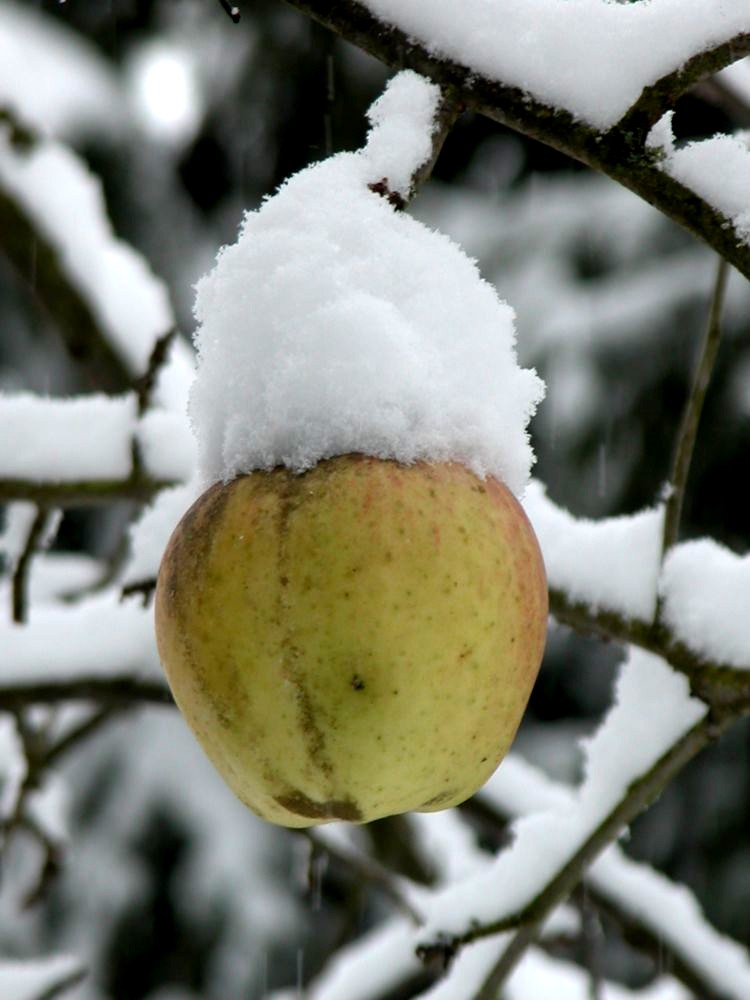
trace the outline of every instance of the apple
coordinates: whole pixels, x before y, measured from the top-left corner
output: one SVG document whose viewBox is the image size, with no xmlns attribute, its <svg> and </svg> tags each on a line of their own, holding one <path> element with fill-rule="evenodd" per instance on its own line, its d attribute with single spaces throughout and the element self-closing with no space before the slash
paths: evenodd
<svg viewBox="0 0 750 1000">
<path fill-rule="evenodd" d="M 184 516 L 172 535 L 160 568 L 155 604 L 158 647 L 176 702 L 211 760 L 238 797 L 264 819 L 289 827 L 304 827 L 340 819 L 360 823 L 410 810 L 431 811 L 461 803 L 486 781 L 510 746 L 527 703 L 543 653 L 548 608 L 545 573 L 536 537 L 518 501 L 497 478 L 481 479 L 458 462 L 405 464 L 357 454 L 326 459 L 300 475 L 283 468 L 254 472 L 208 488 Z"/>
</svg>

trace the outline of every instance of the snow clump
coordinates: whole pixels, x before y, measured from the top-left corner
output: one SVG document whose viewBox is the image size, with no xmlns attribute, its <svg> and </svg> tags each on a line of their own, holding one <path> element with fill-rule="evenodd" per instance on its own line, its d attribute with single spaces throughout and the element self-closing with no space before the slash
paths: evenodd
<svg viewBox="0 0 750 1000">
<path fill-rule="evenodd" d="M 354 452 L 411 463 L 418 460 L 461 462 L 481 477 L 492 473 L 518 494 L 525 488 L 533 458 L 526 427 L 545 389 L 535 372 L 518 367 L 513 313 L 456 243 L 398 210 L 369 186 L 403 187 L 405 172 L 427 159 L 429 142 L 404 142 L 401 164 L 392 149 L 386 156 L 377 135 L 396 119 L 401 133 L 412 109 L 414 129 L 431 134 L 432 118 L 424 113 L 426 92 L 436 108 L 438 89 L 411 72 L 398 75 L 375 107 L 369 142 L 360 152 L 339 154 L 297 173 L 256 211 L 246 214 L 236 243 L 220 250 L 215 268 L 198 282 L 196 300 L 198 371 L 188 404 L 205 481 L 228 480 L 241 473 L 283 465 L 300 473 L 327 457 Z"/>
</svg>

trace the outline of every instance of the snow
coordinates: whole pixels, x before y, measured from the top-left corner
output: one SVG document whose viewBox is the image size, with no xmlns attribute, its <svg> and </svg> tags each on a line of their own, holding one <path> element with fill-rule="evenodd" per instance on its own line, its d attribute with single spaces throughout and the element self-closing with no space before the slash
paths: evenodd
<svg viewBox="0 0 750 1000">
<path fill-rule="evenodd" d="M 0 423 L 4 432 L 0 444 L 0 474 L 3 478 L 67 482 L 126 478 L 130 474 L 132 438 L 129 433 L 135 421 L 135 396 L 115 398 L 101 394 L 65 399 L 44 398 L 26 393 L 0 397 Z"/>
<path fill-rule="evenodd" d="M 461 932 L 474 921 L 484 925 L 515 913 L 529 903 L 609 814 L 613 806 L 623 798 L 629 786 L 643 774 L 706 712 L 706 706 L 689 696 L 688 682 L 657 657 L 632 648 L 620 674 L 615 703 L 595 736 L 584 745 L 587 760 L 586 777 L 573 802 L 558 809 L 551 808 L 520 819 L 515 825 L 515 840 L 509 849 L 499 854 L 490 870 L 437 893 L 430 902 L 429 917 L 418 938 L 426 943 Z"/>
<path fill-rule="evenodd" d="M 53 141 L 39 140 L 29 149 L 18 149 L 11 144 L 0 124 L 0 183 L 57 250 L 63 270 L 88 303 L 103 332 L 131 372 L 137 376 L 145 371 L 155 340 L 173 327 L 174 321 L 166 288 L 136 251 L 114 236 L 107 214 L 100 182 L 73 152 Z M 155 400 L 176 412 L 183 412 L 192 366 L 187 346 L 176 340 L 171 346 L 168 363 L 160 373 Z"/>
<path fill-rule="evenodd" d="M 738 61 L 727 67 L 718 73 L 715 79 L 720 83 L 726 86 L 744 101 L 750 101 L 750 59 L 746 58 Z"/>
<path fill-rule="evenodd" d="M 665 114 L 650 132 L 647 144 L 649 148 L 660 153 L 660 169 L 681 183 L 715 208 L 731 222 L 739 238 L 746 244 L 750 244 L 750 147 L 747 133 L 732 135 L 720 134 L 708 139 L 689 142 L 679 147 L 675 146 L 671 124 L 673 115 L 671 111 Z"/>
<path fill-rule="evenodd" d="M 189 478 L 194 472 L 197 460 L 195 442 L 184 414 L 153 408 L 145 413 L 139 420 L 136 431 L 140 449 L 140 455 L 146 469 L 153 475 L 165 480 L 183 481 Z"/>
<path fill-rule="evenodd" d="M 663 527 L 663 508 L 651 509 L 632 515 L 595 520 L 577 519 L 550 501 L 541 482 L 533 481 L 526 492 L 524 506 L 540 542 L 550 587 L 563 590 L 570 601 L 584 603 L 591 611 L 610 610 L 632 619 L 651 620 L 655 609 Z"/>
<path fill-rule="evenodd" d="M 381 20 L 398 27 L 433 53 L 470 67 L 472 71 L 511 86 L 517 87 L 543 103 L 568 110 L 573 116 L 601 130 L 614 126 L 647 86 L 681 67 L 690 57 L 748 30 L 750 11 L 748 0 L 657 0 L 647 3 L 614 3 L 603 0 L 462 0 L 461 15 L 457 19 L 454 5 L 426 0 L 364 0 L 364 5 Z"/>
<path fill-rule="evenodd" d="M 50 135 L 68 135 L 91 131 L 111 133 L 122 127 L 125 121 L 123 96 L 116 78 L 106 62 L 82 36 L 30 6 L 4 0 L 0 7 L 0 105 L 11 109 L 25 124 Z"/>
<path fill-rule="evenodd" d="M 3 683 L 8 684 L 21 684 L 82 678 L 119 676 L 124 675 L 158 678 L 162 676 L 153 635 L 153 617 L 150 609 L 145 609 L 135 600 L 120 602 L 117 592 L 111 589 L 73 604 L 31 606 L 28 624 L 17 625 L 0 616 L 0 647 L 3 651 Z"/>
<path fill-rule="evenodd" d="M 357 451 L 406 463 L 418 460 L 459 460 L 481 476 L 491 472 L 518 493 L 524 488 L 533 456 L 525 427 L 543 392 L 536 374 L 516 366 L 513 313 L 455 244 L 394 208 L 367 186 L 382 179 L 384 166 L 395 172 L 392 154 L 382 151 L 379 137 L 386 111 L 395 116 L 399 135 L 404 121 L 425 119 L 424 99 L 415 110 L 395 114 L 396 98 L 414 103 L 415 81 L 398 87 L 376 108 L 374 132 L 363 152 L 340 154 L 297 174 L 259 209 L 246 215 L 237 243 L 220 251 L 215 269 L 198 283 L 196 306 L 199 365 L 189 404 L 203 477 L 211 481 L 281 464 L 300 472 L 328 456 Z M 409 143 L 400 179 L 427 144 Z"/>
<path fill-rule="evenodd" d="M 410 71 L 400 73 L 392 79 L 383 94 L 369 108 L 368 117 L 371 127 L 363 154 L 368 163 L 369 174 L 373 180 L 387 179 L 388 189 L 407 198 L 410 192 L 413 173 L 430 158 L 432 150 L 431 139 L 441 94 L 439 87 Z"/>
<path fill-rule="evenodd" d="M 370 931 L 350 945 L 338 949 L 324 971 L 305 992 L 309 1000 L 376 1000 L 409 978 L 420 973 L 422 964 L 415 954 L 411 924 L 397 918 Z M 297 990 L 274 994 L 273 1000 L 291 1000 L 299 994 Z"/>
<path fill-rule="evenodd" d="M 588 1000 L 591 996 L 591 975 L 587 970 L 545 954 L 538 949 L 530 949 L 522 963 L 507 982 L 506 992 L 507 1000 L 539 1000 L 544 997 L 556 1000 Z M 668 977 L 661 976 L 653 983 L 643 990 L 632 990 L 614 983 L 604 982 L 597 994 L 601 1000 L 682 1000 L 691 1000 L 691 994 L 680 984 Z M 469 1000 L 469 994 L 461 994 L 462 1000 Z"/>
<path fill-rule="evenodd" d="M 117 396 L 99 394 L 73 397 L 53 398 L 24 393 L 0 395 L 0 420 L 4 433 L 0 443 L 0 478 L 65 483 L 127 479 L 132 471 L 132 452 L 134 440 L 138 443 L 145 472 L 164 481 L 189 479 L 195 467 L 195 446 L 185 418 L 177 413 L 160 409 L 148 410 L 139 421 L 136 415 L 136 397 L 132 394 Z"/>
<path fill-rule="evenodd" d="M 660 582 L 660 592 L 663 600 L 662 617 L 677 639 L 699 655 L 718 663 L 743 669 L 750 669 L 750 622 L 748 615 L 750 596 L 750 555 L 739 556 L 710 539 L 699 539 L 674 546 L 667 555 Z"/>
<path fill-rule="evenodd" d="M 35 1000 L 49 991 L 55 986 L 75 976 L 82 969 L 79 960 L 71 956 L 60 955 L 26 960 L 14 960 L 0 957 L 0 995 L 5 1000 Z"/>
</svg>

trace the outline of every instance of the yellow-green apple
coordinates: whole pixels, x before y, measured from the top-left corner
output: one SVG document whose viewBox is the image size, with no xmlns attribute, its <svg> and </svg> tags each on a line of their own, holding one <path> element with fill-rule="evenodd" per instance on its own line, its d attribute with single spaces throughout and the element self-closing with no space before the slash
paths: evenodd
<svg viewBox="0 0 750 1000">
<path fill-rule="evenodd" d="M 547 593 L 543 564 L 535 535 L 519 503 L 503 484 L 490 476 L 483 480 L 458 463 L 411 464 L 347 454 L 324 461 L 300 475 L 283 468 L 251 473 L 207 489 L 177 525 L 163 558 L 155 594 L 158 647 L 176 702 L 219 772 L 242 801 L 266 820 L 293 828 L 335 820 L 363 822 L 409 810 L 429 811 L 453 806 L 470 796 L 493 772 L 514 737 L 539 668 L 546 633 Z"/>
</svg>

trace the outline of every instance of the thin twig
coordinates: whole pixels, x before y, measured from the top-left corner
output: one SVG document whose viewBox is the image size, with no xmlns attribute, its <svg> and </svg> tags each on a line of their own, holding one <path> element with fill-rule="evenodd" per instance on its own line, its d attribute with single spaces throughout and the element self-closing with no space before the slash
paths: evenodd
<svg viewBox="0 0 750 1000">
<path fill-rule="evenodd" d="M 28 601 L 28 579 L 33 557 L 46 531 L 49 522 L 50 512 L 46 507 L 39 506 L 29 530 L 24 547 L 15 565 L 12 581 L 12 617 L 13 621 L 20 624 L 27 620 Z"/>
<path fill-rule="evenodd" d="M 431 137 L 431 150 L 428 158 L 416 167 L 410 179 L 408 190 L 393 190 L 387 177 L 375 180 L 368 185 L 371 191 L 380 195 L 398 210 L 403 210 L 430 176 L 444 144 L 462 109 L 460 103 L 453 97 L 448 89 L 442 89 L 433 119 L 433 129 Z"/>
<path fill-rule="evenodd" d="M 230 3 L 229 0 L 219 0 L 220 5 L 230 18 L 236 25 L 240 20 L 240 12 L 238 7 Z"/>
<path fill-rule="evenodd" d="M 62 978 L 56 983 L 44 989 L 44 991 L 36 996 L 33 1000 L 55 1000 L 68 990 L 77 985 L 88 975 L 86 968 L 81 968 L 70 973 Z"/>
<path fill-rule="evenodd" d="M 423 917 L 409 901 L 399 887 L 391 871 L 363 853 L 337 845 L 333 845 L 327 840 L 311 830 L 305 830 L 301 833 L 311 844 L 315 850 L 324 852 L 354 872 L 358 877 L 371 885 L 389 899 L 391 903 L 415 925 L 422 925 Z"/>
<path fill-rule="evenodd" d="M 693 385 L 685 406 L 676 441 L 665 513 L 663 541 L 663 554 L 677 542 L 686 487 L 706 393 L 714 367 L 721 337 L 721 318 L 729 270 L 729 266 L 726 260 L 719 258 L 714 288 L 705 335 L 694 377 Z"/>
<path fill-rule="evenodd" d="M 85 677 L 55 681 L 42 681 L 0 685 L 0 711 L 16 711 L 33 704 L 55 704 L 71 701 L 91 701 L 100 704 L 149 704 L 167 706 L 175 705 L 170 691 L 165 682 L 129 676 L 114 676 L 110 677 Z"/>
<path fill-rule="evenodd" d="M 179 485 L 177 480 L 162 480 L 143 474 L 133 474 L 124 479 L 100 480 L 83 480 L 67 482 L 12 479 L 0 479 L 0 503 L 19 501 L 28 501 L 44 506 L 65 507 L 89 507 L 112 503 L 116 501 L 135 501 L 146 503 L 162 490 Z"/>
<path fill-rule="evenodd" d="M 46 750 L 41 759 L 40 766 L 46 768 L 55 763 L 57 759 L 76 747 L 80 743 L 92 735 L 115 716 L 131 710 L 135 707 L 134 703 L 120 702 L 110 702 L 92 712 L 83 722 L 72 728 Z"/>
<path fill-rule="evenodd" d="M 173 327 L 156 339 L 151 352 L 145 373 L 137 380 L 135 386 L 137 402 L 137 411 L 138 417 L 142 417 L 148 409 L 156 382 L 161 369 L 167 360 L 169 349 L 177 333 L 177 327 Z"/>
</svg>

